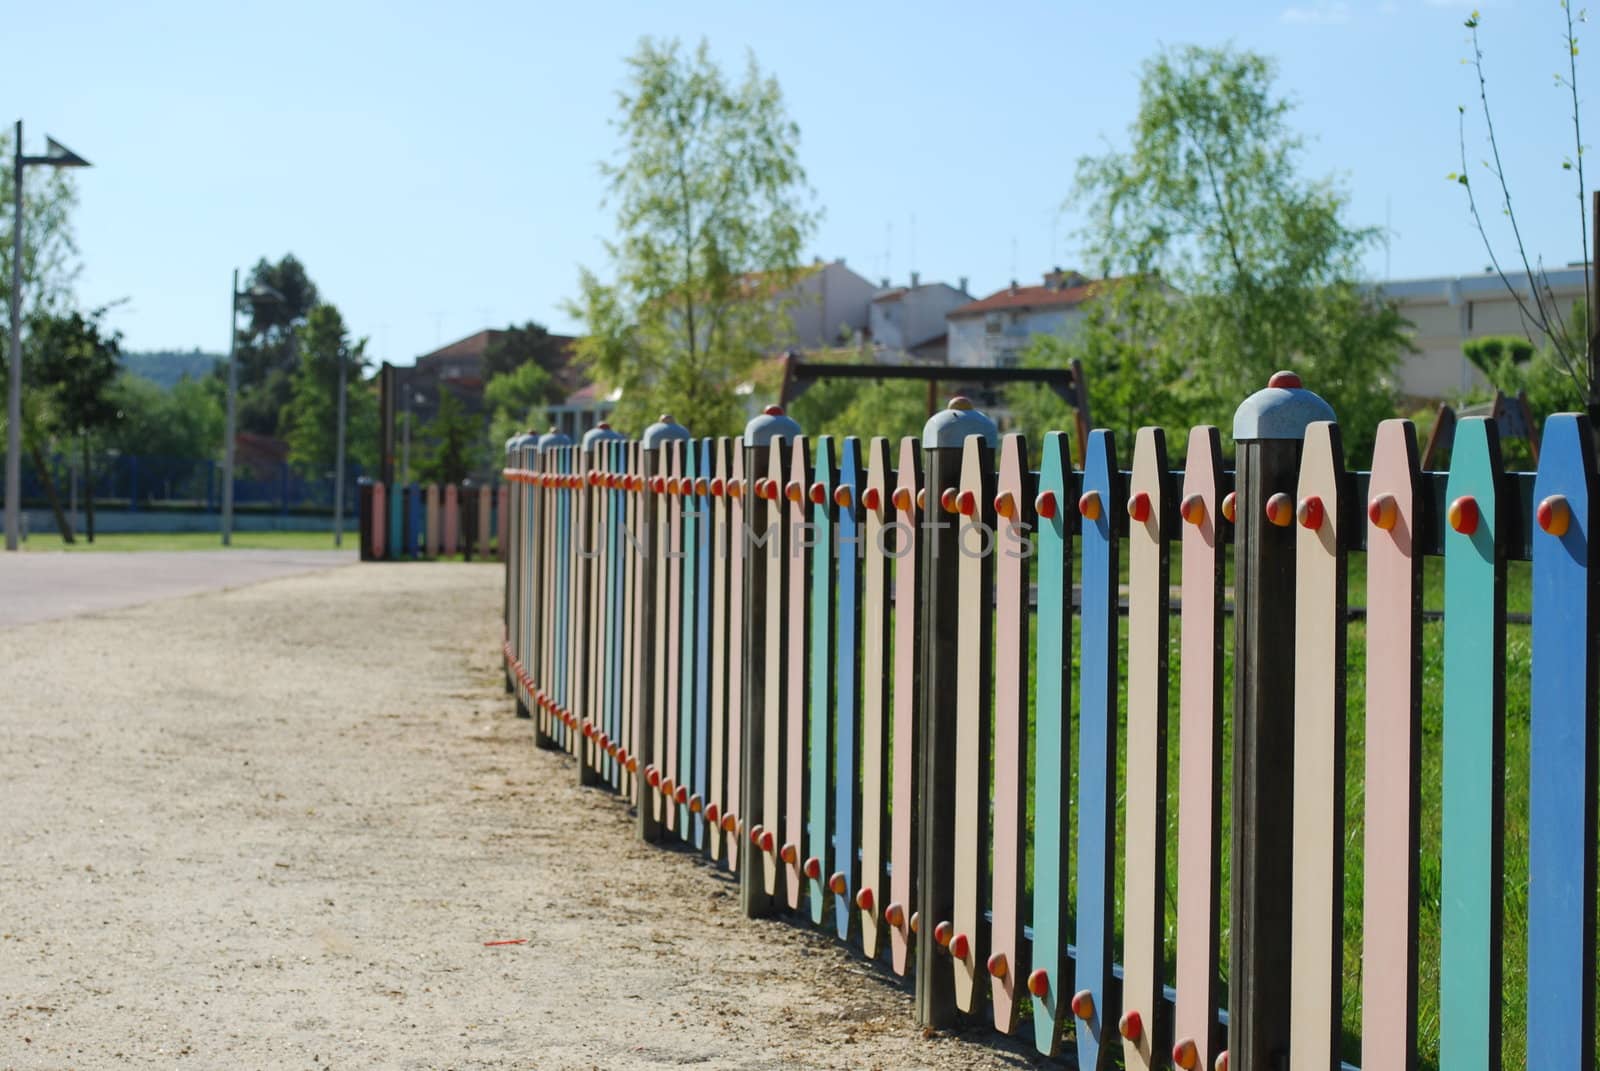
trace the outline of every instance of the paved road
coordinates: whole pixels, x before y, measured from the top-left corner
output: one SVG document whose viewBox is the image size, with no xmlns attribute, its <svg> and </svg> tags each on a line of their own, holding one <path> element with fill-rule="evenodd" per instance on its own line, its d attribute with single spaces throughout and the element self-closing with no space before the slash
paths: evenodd
<svg viewBox="0 0 1600 1071">
<path fill-rule="evenodd" d="M 162 599 L 245 586 L 265 580 L 347 565 L 358 561 L 355 551 L 223 550 L 213 551 L 0 554 L 0 629 L 147 603 Z"/>
</svg>

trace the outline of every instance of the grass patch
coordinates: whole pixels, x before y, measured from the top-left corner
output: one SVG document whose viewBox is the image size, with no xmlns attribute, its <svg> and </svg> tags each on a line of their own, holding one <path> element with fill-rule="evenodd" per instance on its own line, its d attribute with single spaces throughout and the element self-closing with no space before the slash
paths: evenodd
<svg viewBox="0 0 1600 1071">
<path fill-rule="evenodd" d="M 76 553 L 144 551 L 185 551 L 235 549 L 268 550 L 335 550 L 332 531 L 234 531 L 231 548 L 223 548 L 218 532 L 99 533 L 91 545 L 80 534 L 74 543 L 65 545 L 58 533 L 33 533 L 21 546 L 28 552 L 61 552 Z M 353 552 L 359 549 L 359 533 L 346 531 L 342 549 Z"/>
</svg>

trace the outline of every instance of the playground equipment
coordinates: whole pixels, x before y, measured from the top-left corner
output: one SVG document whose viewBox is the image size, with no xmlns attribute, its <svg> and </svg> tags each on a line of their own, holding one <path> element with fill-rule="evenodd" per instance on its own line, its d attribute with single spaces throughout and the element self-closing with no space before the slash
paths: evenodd
<svg viewBox="0 0 1600 1071">
<path fill-rule="evenodd" d="M 932 1028 L 985 1020 L 1054 1056 L 1069 1044 L 1081 1068 L 1339 1067 L 1343 1053 L 1345 854 L 1346 555 L 1367 554 L 1361 1044 L 1364 1067 L 1416 1067 L 1422 836 L 1422 558 L 1442 554 L 1445 572 L 1439 1029 L 1441 1067 L 1492 1070 L 1502 1065 L 1505 790 L 1505 561 L 1531 558 L 1533 579 L 1526 1052 L 1528 1068 L 1594 1068 L 1597 604 L 1590 554 L 1595 474 L 1590 426 L 1582 415 L 1549 418 L 1538 475 L 1503 472 L 1494 420 L 1460 420 L 1448 473 L 1423 472 L 1411 423 L 1383 422 L 1369 473 L 1348 471 L 1333 411 L 1292 374 L 1280 373 L 1235 416 L 1236 469 L 1225 469 L 1217 428 L 1192 429 L 1177 473 L 1160 429 L 1141 429 L 1125 472 L 1108 431 L 1092 431 L 1077 471 L 1064 432 L 1045 436 L 1040 470 L 1028 471 L 1026 444 L 959 399 L 929 420 L 920 439 L 811 439 L 775 406 L 734 439 L 695 438 L 665 415 L 636 442 L 605 436 L 574 444 L 522 437 L 508 446 L 506 681 L 541 746 L 573 755 L 580 779 L 634 801 L 643 839 L 690 850 L 738 876 L 747 915 L 795 914 L 916 985 L 916 1018 Z M 1167 873 L 1168 759 L 1177 743 L 1176 873 Z M 1221 984 L 1223 852 L 1231 855 L 1227 997 Z M 1176 888 L 1175 990 L 1167 987 L 1165 898 Z M 1166 693 L 1174 615 L 1180 664 L 1176 696 Z M 1119 639 L 1120 562 L 1127 555 L 1126 641 Z M 1223 673 L 1227 602 L 1233 604 L 1233 673 Z M 1168 568 L 1181 556 L 1181 610 L 1172 606 Z M 1232 769 L 1224 797 L 1224 724 L 1231 719 Z M 1229 543 L 1234 557 L 1231 594 L 1223 587 Z"/>
</svg>

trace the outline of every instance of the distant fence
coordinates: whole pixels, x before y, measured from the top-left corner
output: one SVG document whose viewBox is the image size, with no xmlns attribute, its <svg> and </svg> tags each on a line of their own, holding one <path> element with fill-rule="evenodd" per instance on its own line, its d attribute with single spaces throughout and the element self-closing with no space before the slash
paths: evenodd
<svg viewBox="0 0 1600 1071">
<path fill-rule="evenodd" d="M 460 554 L 469 559 L 498 557 L 506 544 L 507 502 L 511 491 L 508 485 L 481 486 L 470 484 L 389 485 L 364 479 L 358 488 L 361 560 L 429 559 Z"/>
<path fill-rule="evenodd" d="M 93 492 L 97 509 L 221 511 L 223 476 L 222 464 L 210 459 L 117 454 L 93 459 Z M 335 490 L 334 472 L 310 478 L 284 462 L 264 472 L 258 467 L 238 466 L 235 479 L 235 509 L 249 512 L 308 513 L 332 513 Z M 65 509 L 76 495 L 80 507 L 87 493 L 78 459 L 56 454 L 48 462 L 57 495 Z M 30 458 L 23 459 L 22 500 L 31 507 L 47 506 L 47 492 Z M 363 469 L 352 463 L 347 471 L 345 511 L 348 516 L 356 509 L 355 487 Z"/>
<path fill-rule="evenodd" d="M 579 780 L 633 800 L 642 838 L 689 849 L 738 876 L 746 914 L 798 913 L 896 975 L 914 975 L 918 1022 L 939 1028 L 971 1020 L 1030 1035 L 1041 1054 L 1071 1053 L 1080 1067 L 1416 1068 L 1424 1003 L 1441 1068 L 1496 1070 L 1512 1056 L 1538 1070 L 1595 1067 L 1597 603 L 1588 537 L 1595 519 L 1593 439 L 1583 416 L 1549 418 L 1538 475 L 1502 472 L 1495 426 L 1479 418 L 1460 422 L 1449 473 L 1422 473 L 1410 422 L 1382 423 L 1370 473 L 1348 471 L 1327 404 L 1284 374 L 1241 406 L 1235 421 L 1236 469 L 1225 469 L 1216 428 L 1194 428 L 1176 472 L 1159 428 L 1138 432 L 1130 471 L 1120 471 L 1111 434 L 1091 432 L 1084 471 L 1073 471 L 1065 433 L 1046 435 L 1039 471 L 1029 471 L 1027 444 L 960 403 L 930 419 L 921 440 L 808 439 L 778 410 L 754 419 L 741 439 L 698 439 L 664 421 L 633 442 L 599 430 L 578 443 L 525 436 L 508 447 L 507 680 L 540 745 L 575 756 Z M 1528 794 L 1526 936 L 1506 948 L 1506 561 L 1532 560 L 1528 753 L 1514 776 Z M 1442 670 L 1423 666 L 1423 557 L 1443 554 Z M 1347 615 L 1347 554 L 1365 552 L 1365 621 Z M 1506 995 L 1526 993 L 1526 1020 L 1513 1041 L 1502 1035 Z M 1438 751 L 1424 762 L 1424 708 L 1440 710 Z M 1346 740 L 1364 733 L 1364 764 L 1347 769 Z M 1346 725 L 1347 690 L 1364 700 L 1364 725 Z M 1423 912 L 1437 919 L 1436 944 L 1418 937 Z M 1358 885 L 1345 880 L 1350 855 L 1364 856 Z M 1364 672 L 1346 645 L 1363 636 Z"/>
</svg>

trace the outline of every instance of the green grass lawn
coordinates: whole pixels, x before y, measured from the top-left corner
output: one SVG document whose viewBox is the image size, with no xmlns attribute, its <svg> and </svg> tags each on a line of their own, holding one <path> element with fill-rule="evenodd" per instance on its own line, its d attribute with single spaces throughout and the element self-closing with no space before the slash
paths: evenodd
<svg viewBox="0 0 1600 1071">
<path fill-rule="evenodd" d="M 30 552 L 164 551 L 223 550 L 219 534 L 215 532 L 144 533 L 99 533 L 91 545 L 79 534 L 73 544 L 64 544 L 58 533 L 39 533 L 35 532 L 23 544 L 23 550 Z M 234 531 L 231 549 L 312 550 L 335 550 L 332 532 L 274 531 Z M 353 552 L 359 549 L 359 537 L 355 531 L 346 531 L 342 549 Z"/>
</svg>

